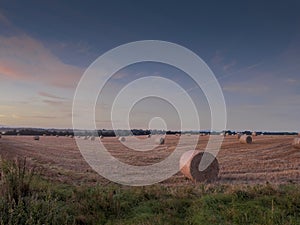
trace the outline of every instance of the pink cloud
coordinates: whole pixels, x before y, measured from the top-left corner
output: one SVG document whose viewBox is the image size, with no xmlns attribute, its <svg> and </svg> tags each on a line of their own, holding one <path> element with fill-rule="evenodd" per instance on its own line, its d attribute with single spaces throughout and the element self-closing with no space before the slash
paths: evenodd
<svg viewBox="0 0 300 225">
<path fill-rule="evenodd" d="M 58 57 L 57 57 L 39 41 L 28 36 L 28 35 L 23 34 L 16 36 L 8 37 L 0 36 L 0 76 L 16 80 L 31 82 L 42 83 L 59 87 L 75 87 L 83 72 L 81 68 L 63 63 Z"/>
</svg>

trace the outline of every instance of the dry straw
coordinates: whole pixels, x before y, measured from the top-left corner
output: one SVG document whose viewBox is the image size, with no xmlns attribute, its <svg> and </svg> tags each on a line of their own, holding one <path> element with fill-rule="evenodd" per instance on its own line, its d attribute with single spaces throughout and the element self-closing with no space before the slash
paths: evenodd
<svg viewBox="0 0 300 225">
<path fill-rule="evenodd" d="M 249 135 L 242 135 L 239 140 L 241 142 L 239 143 L 246 144 L 251 144 L 252 142 L 252 137 Z"/>
<path fill-rule="evenodd" d="M 187 177 L 192 180 L 196 182 L 212 182 L 217 180 L 218 179 L 219 169 L 219 164 L 216 158 L 211 154 L 207 152 L 204 152 L 191 150 L 186 152 L 181 156 L 180 160 L 180 164 L 181 172 Z M 199 168 L 200 163 L 202 159 L 212 161 L 212 162 L 204 171 L 200 171 Z"/>
<path fill-rule="evenodd" d="M 292 145 L 294 148 L 300 149 L 300 138 L 294 138 Z"/>
</svg>

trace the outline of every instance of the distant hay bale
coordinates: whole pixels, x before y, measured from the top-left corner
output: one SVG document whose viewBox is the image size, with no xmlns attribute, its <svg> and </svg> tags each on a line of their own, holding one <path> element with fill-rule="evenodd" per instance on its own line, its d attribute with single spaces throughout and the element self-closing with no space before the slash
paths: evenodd
<svg viewBox="0 0 300 225">
<path fill-rule="evenodd" d="M 125 142 L 126 138 L 125 140 L 125 137 L 119 137 L 118 140 L 122 142 Z"/>
<path fill-rule="evenodd" d="M 239 143 L 247 144 L 251 144 L 252 142 L 252 137 L 249 135 L 242 135 L 239 140 L 241 142 Z"/>
<path fill-rule="evenodd" d="M 98 137 L 101 139 L 103 139 L 103 136 L 101 135 Z"/>
<path fill-rule="evenodd" d="M 91 136 L 90 139 L 92 141 L 94 141 L 95 140 L 95 136 Z"/>
<path fill-rule="evenodd" d="M 43 134 L 43 136 L 46 136 L 46 134 Z"/>
<path fill-rule="evenodd" d="M 38 136 L 34 136 L 34 140 L 39 140 L 41 138 Z"/>
<path fill-rule="evenodd" d="M 256 132 L 252 132 L 252 136 L 257 136 L 257 133 Z"/>
<path fill-rule="evenodd" d="M 239 140 L 241 138 L 242 134 L 240 133 L 237 134 L 237 139 Z"/>
<path fill-rule="evenodd" d="M 56 135 L 57 139 L 59 136 L 60 135 Z"/>
<path fill-rule="evenodd" d="M 70 138 L 74 138 L 74 136 L 73 135 L 69 135 Z"/>
<path fill-rule="evenodd" d="M 85 135 L 84 140 L 87 140 L 89 138 L 86 136 Z"/>
<path fill-rule="evenodd" d="M 294 148 L 300 149 L 300 138 L 294 138 L 292 145 Z"/>
<path fill-rule="evenodd" d="M 149 138 L 151 138 L 151 134 L 150 134 L 146 136 Z"/>
<path fill-rule="evenodd" d="M 180 164 L 181 172 L 187 177 L 193 181 L 198 182 L 212 182 L 217 180 L 218 179 L 219 169 L 219 164 L 217 159 L 211 154 L 207 152 L 204 152 L 191 150 L 186 152 L 181 156 L 180 160 Z M 213 162 L 203 171 L 200 171 L 199 168 L 200 163 L 202 159 L 203 157 L 203 160 L 208 160 Z"/>
<path fill-rule="evenodd" d="M 161 145 L 163 145 L 165 142 L 165 138 L 161 137 L 159 137 L 155 139 L 155 143 Z"/>
</svg>

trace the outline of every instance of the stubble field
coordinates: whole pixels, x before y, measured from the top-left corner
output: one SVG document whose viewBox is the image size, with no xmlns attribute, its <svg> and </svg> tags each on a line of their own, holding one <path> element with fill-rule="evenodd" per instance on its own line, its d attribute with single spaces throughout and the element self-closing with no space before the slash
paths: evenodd
<svg viewBox="0 0 300 225">
<path fill-rule="evenodd" d="M 217 156 L 219 162 L 220 170 L 218 184 L 264 184 L 268 182 L 277 184 L 286 183 L 300 183 L 300 150 L 294 149 L 291 145 L 294 136 L 261 136 L 253 137 L 253 143 L 248 145 L 244 144 L 240 144 L 235 136 L 225 137 L 220 151 Z M 38 169 L 41 174 L 51 180 L 69 184 L 86 184 L 90 185 L 99 184 L 109 184 L 110 181 L 100 176 L 86 163 L 77 147 L 75 139 L 68 137 L 41 136 L 39 141 L 35 141 L 32 136 L 3 136 L 0 140 L 0 155 L 4 158 L 12 159 L 17 157 L 22 158 L 26 157 L 28 163 Z M 159 162 L 169 155 L 175 148 L 178 142 L 179 137 L 175 136 L 166 136 L 166 142 L 153 150 L 144 152 L 130 150 L 125 146 L 115 137 L 106 137 L 101 140 L 112 155 L 124 163 L 135 165 L 147 165 Z M 179 172 L 164 182 L 160 183 L 165 186 L 188 185 L 192 183 Z M 200 136 L 197 148 L 199 150 L 204 150 L 208 140 L 209 136 Z M 93 141 L 90 140 L 84 140 L 89 144 Z M 130 141 L 132 137 L 128 137 L 126 141 Z M 142 139 L 147 137 L 138 137 Z"/>
</svg>

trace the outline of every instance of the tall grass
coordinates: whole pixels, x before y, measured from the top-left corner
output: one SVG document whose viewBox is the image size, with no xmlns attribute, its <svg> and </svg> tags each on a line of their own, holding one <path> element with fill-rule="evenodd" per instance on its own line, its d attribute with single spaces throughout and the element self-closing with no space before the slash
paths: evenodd
<svg viewBox="0 0 300 225">
<path fill-rule="evenodd" d="M 235 186 L 194 184 L 188 187 L 166 187 L 159 185 L 154 185 L 147 187 L 126 187 L 117 185 L 89 187 L 85 186 L 70 186 L 58 183 L 50 182 L 39 176 L 35 171 L 26 165 L 26 160 L 5 161 L 1 160 L 0 172 L 1 176 L 0 183 L 0 224 L 6 225 L 15 224 L 120 224 L 156 224 L 204 224 L 259 224 L 266 225 L 283 224 L 287 225 L 300 224 L 300 190 L 298 185 L 273 186 L 269 184 L 261 186 Z"/>
<path fill-rule="evenodd" d="M 33 169 L 29 170 L 26 166 L 26 159 L 17 159 L 14 161 L 5 161 L 1 159 L 0 158 L 1 170 L 0 174 L 1 176 L 1 194 L 10 202 L 14 201 L 15 203 L 19 201 L 22 197 L 29 195 L 29 188 L 32 178 L 34 171 Z"/>
</svg>

